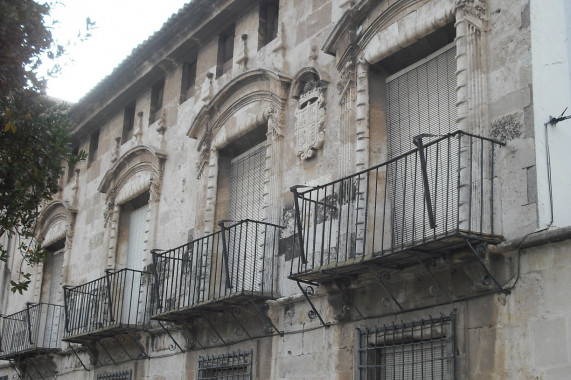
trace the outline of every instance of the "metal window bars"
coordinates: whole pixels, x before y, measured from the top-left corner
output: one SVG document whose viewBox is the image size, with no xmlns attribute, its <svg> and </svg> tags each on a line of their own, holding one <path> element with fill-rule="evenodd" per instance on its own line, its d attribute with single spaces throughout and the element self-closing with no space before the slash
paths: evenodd
<svg viewBox="0 0 571 380">
<path fill-rule="evenodd" d="M 397 380 L 411 380 L 415 379 L 430 380 L 445 380 L 454 379 L 455 368 L 454 347 L 455 342 L 454 333 L 454 315 L 406 323 L 396 324 L 373 328 L 358 329 L 359 339 L 359 379 L 364 380 L 390 379 Z"/>
<path fill-rule="evenodd" d="M 236 297 L 273 298 L 275 290 L 274 282 L 275 260 L 278 247 L 280 226 L 269 223 L 246 219 L 233 224 L 227 221 L 221 223 L 221 230 L 190 242 L 182 246 L 162 252 L 153 251 L 154 266 L 156 309 L 152 319 L 166 320 L 175 315 L 188 313 L 193 308 Z"/>
<path fill-rule="evenodd" d="M 107 372 L 99 373 L 97 376 L 97 380 L 131 380 L 132 376 L 132 371 L 130 368 L 129 370 L 125 370 L 112 372 Z"/>
<path fill-rule="evenodd" d="M 63 307 L 59 305 L 55 305 L 46 303 L 40 303 L 36 304 L 28 304 L 25 309 L 10 315 L 2 316 L 1 320 L 0 337 L 0 359 L 8 360 L 30 355 L 40 354 L 53 351 L 57 351 L 61 349 L 61 341 L 63 330 Z"/>
<path fill-rule="evenodd" d="M 134 330 L 143 329 L 149 321 L 150 291 L 151 274 L 146 272 L 128 269 L 123 269 L 115 272 L 107 271 L 105 276 L 78 286 L 64 288 L 65 314 L 65 332 L 63 340 L 71 342 L 81 342 L 83 337 L 95 335 L 110 336 L 117 333 L 132 329 Z"/>
<path fill-rule="evenodd" d="M 222 380 L 226 379 L 239 380 L 247 380 L 252 379 L 252 358 L 253 352 L 251 350 L 245 352 L 241 351 L 224 354 L 202 357 L 204 356 L 199 356 L 198 365 L 198 371 L 197 380 Z"/>
<path fill-rule="evenodd" d="M 418 136 L 415 140 L 417 148 L 381 164 L 324 185 L 312 187 L 294 186 L 291 190 L 294 196 L 295 218 L 294 238 L 296 255 L 291 261 L 290 278 L 303 281 L 319 281 L 349 270 L 359 271 L 363 269 L 362 263 L 371 260 L 417 260 L 400 253 L 413 248 L 429 251 L 464 244 L 466 239 L 494 243 L 498 243 L 500 239 L 495 230 L 493 209 L 494 191 L 494 158 L 496 150 L 503 144 L 497 141 L 459 131 L 427 141 L 421 139 L 432 136 Z"/>
</svg>

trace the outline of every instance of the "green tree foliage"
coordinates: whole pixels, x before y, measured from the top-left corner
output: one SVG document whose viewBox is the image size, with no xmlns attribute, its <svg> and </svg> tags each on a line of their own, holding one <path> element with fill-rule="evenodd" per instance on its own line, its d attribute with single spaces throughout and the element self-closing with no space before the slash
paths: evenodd
<svg viewBox="0 0 571 380">
<path fill-rule="evenodd" d="M 23 264 L 36 264 L 45 260 L 45 253 L 33 239 L 36 229 L 36 222 L 43 204 L 59 190 L 59 179 L 63 172 L 65 161 L 74 164 L 86 154 L 73 155 L 69 134 L 70 124 L 64 104 L 45 97 L 45 80 L 36 74 L 43 59 L 56 59 L 64 53 L 64 48 L 54 43 L 51 33 L 45 22 L 50 10 L 50 4 L 40 4 L 30 0 L 0 0 L 0 236 L 6 234 L 19 236 L 19 251 L 23 256 Z M 11 282 L 13 292 L 26 290 L 31 276 L 21 266 L 18 280 Z M 0 245 L 0 260 L 6 261 L 8 252 L 4 246 Z"/>
</svg>

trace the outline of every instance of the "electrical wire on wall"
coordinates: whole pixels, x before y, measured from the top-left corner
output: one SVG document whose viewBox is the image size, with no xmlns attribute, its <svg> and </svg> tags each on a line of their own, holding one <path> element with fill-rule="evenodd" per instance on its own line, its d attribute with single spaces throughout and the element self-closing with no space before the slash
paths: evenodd
<svg viewBox="0 0 571 380">
<path fill-rule="evenodd" d="M 523 237 L 518 246 L 517 259 L 517 275 L 513 284 L 509 289 L 514 289 L 520 277 L 521 259 L 521 251 L 525 242 L 529 236 L 549 230 L 554 222 L 554 207 L 552 185 L 552 179 L 550 155 L 548 126 L 552 126 L 555 127 L 557 123 L 571 118 L 571 115 L 564 116 L 564 115 L 568 108 L 565 108 L 559 117 L 555 118 L 550 115 L 549 117 L 549 121 L 544 124 L 546 161 L 548 188 L 550 207 L 550 222 L 543 228 L 529 233 Z"/>
</svg>

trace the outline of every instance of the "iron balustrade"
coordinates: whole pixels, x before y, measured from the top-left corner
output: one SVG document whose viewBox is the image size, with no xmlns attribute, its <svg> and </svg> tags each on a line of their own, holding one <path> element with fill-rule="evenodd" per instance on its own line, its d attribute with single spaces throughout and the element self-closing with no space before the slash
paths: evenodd
<svg viewBox="0 0 571 380">
<path fill-rule="evenodd" d="M 63 307 L 59 305 L 55 305 L 46 303 L 39 303 L 37 304 L 30 304 L 23 310 L 7 316 L 2 316 L 1 320 L 0 335 L 0 359 L 6 360 L 27 355 L 31 355 L 60 350 L 63 327 Z"/>
<path fill-rule="evenodd" d="M 192 241 L 182 246 L 162 252 L 153 251 L 154 266 L 156 309 L 153 318 L 162 320 L 170 313 L 176 313 L 206 304 L 241 296 L 261 298 L 273 298 L 275 290 L 274 282 L 275 260 L 277 254 L 280 226 L 269 223 L 250 220 L 243 220 L 237 223 L 221 222 L 221 230 Z"/>
<path fill-rule="evenodd" d="M 96 335 L 108 335 L 131 329 L 141 329 L 147 326 L 148 322 L 151 293 L 150 281 L 151 277 L 150 273 L 129 269 L 124 269 L 114 272 L 106 270 L 106 275 L 90 282 L 73 287 L 64 287 L 65 315 L 65 332 L 63 341 L 81 341 L 81 337 Z"/>
<path fill-rule="evenodd" d="M 372 260 L 406 258 L 402 255 L 393 255 L 414 248 L 439 249 L 471 239 L 497 243 L 500 239 L 495 230 L 493 209 L 494 189 L 494 158 L 496 150 L 503 144 L 490 139 L 458 131 L 447 135 L 436 138 L 426 135 L 417 136 L 414 141 L 417 148 L 379 165 L 327 184 L 313 187 L 301 186 L 291 187 L 294 196 L 295 218 L 294 238 L 295 256 L 291 261 L 290 278 L 309 281 L 321 280 L 352 267 L 356 271 L 363 270 L 362 263 Z M 422 141 L 428 137 L 432 137 L 433 141 Z"/>
</svg>

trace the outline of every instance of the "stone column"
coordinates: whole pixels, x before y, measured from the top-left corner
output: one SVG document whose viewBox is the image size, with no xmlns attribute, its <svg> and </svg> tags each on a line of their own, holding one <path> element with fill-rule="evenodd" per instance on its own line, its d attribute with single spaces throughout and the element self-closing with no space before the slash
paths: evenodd
<svg viewBox="0 0 571 380">
<path fill-rule="evenodd" d="M 483 135 L 488 125 L 487 88 L 486 84 L 485 35 L 487 5 L 484 0 L 456 0 L 456 18 L 457 80 L 457 126 L 459 130 L 477 135 Z M 463 136 L 459 145 L 459 174 L 460 182 L 458 190 L 458 205 L 459 219 L 458 229 L 463 230 L 479 230 L 480 219 L 489 208 L 480 209 L 481 200 L 480 195 L 486 200 L 490 198 L 489 190 L 484 188 L 484 183 L 480 182 L 480 171 L 490 166 L 485 162 L 479 162 L 481 148 L 478 140 L 471 142 L 469 138 Z M 489 173 L 484 173 L 484 182 L 489 178 Z"/>
</svg>

